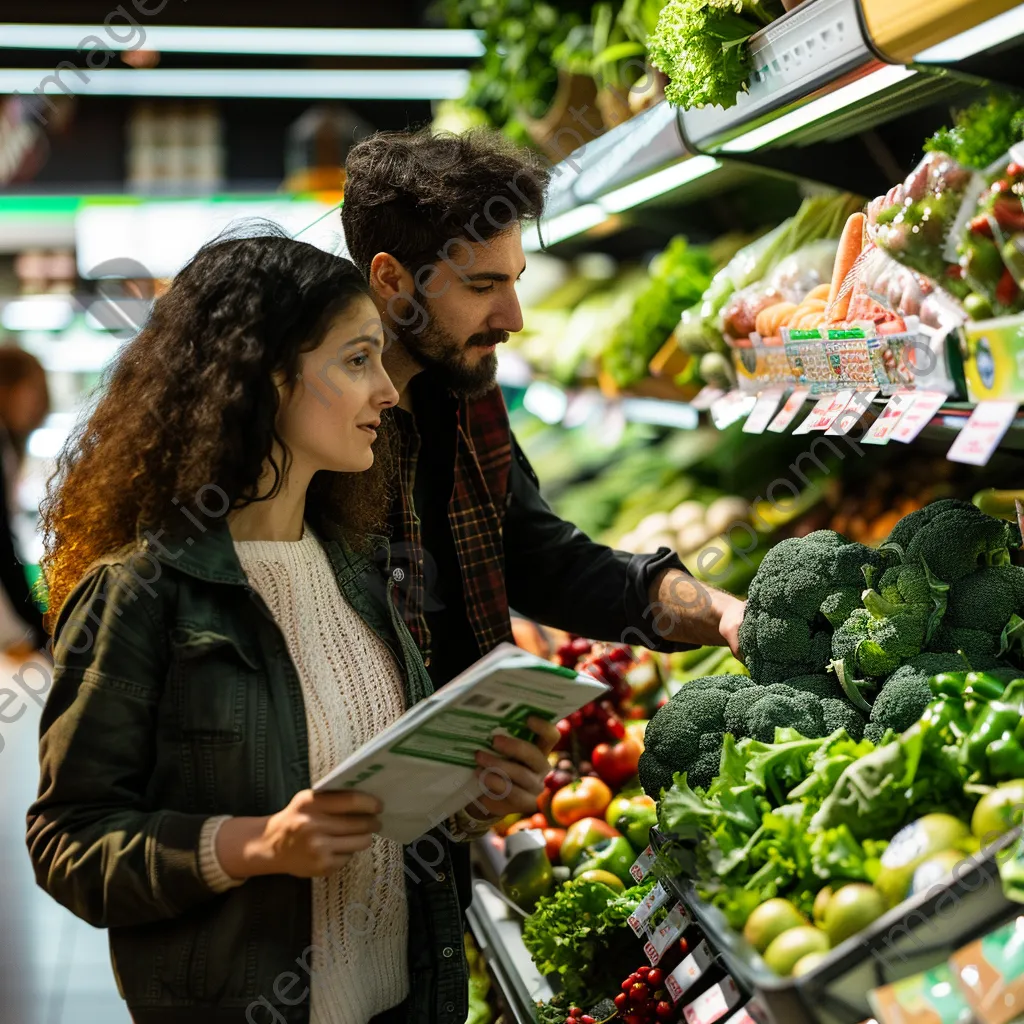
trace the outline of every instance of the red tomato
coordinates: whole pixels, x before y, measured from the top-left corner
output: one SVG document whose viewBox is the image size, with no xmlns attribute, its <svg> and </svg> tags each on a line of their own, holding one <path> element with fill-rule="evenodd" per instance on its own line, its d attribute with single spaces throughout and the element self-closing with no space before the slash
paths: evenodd
<svg viewBox="0 0 1024 1024">
<path fill-rule="evenodd" d="M 553 795 L 551 802 L 551 813 L 556 823 L 563 826 L 568 826 L 579 820 L 589 817 L 602 817 L 612 799 L 612 793 L 608 786 L 599 778 L 585 777 L 564 787 Z"/>
<path fill-rule="evenodd" d="M 546 843 L 546 850 L 549 861 L 552 865 L 556 865 L 560 863 L 560 850 L 566 836 L 566 830 L 561 828 L 548 827 L 543 829 L 543 832 Z"/>
<path fill-rule="evenodd" d="M 637 773 L 639 760 L 644 748 L 628 735 L 615 744 L 602 743 L 595 747 L 592 757 L 593 768 L 605 782 L 614 789 L 618 789 Z"/>
<path fill-rule="evenodd" d="M 508 830 L 507 835 L 511 835 L 521 831 L 530 830 L 542 830 L 546 828 L 548 824 L 546 817 L 542 814 L 538 813 L 526 818 L 524 818 L 512 825 Z"/>
</svg>

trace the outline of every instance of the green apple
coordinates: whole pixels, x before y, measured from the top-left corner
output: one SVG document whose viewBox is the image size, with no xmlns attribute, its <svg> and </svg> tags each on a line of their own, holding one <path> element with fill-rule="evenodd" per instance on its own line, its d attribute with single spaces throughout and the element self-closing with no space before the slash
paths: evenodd
<svg viewBox="0 0 1024 1024">
<path fill-rule="evenodd" d="M 619 832 L 602 819 L 588 816 L 568 826 L 560 851 L 560 858 L 563 865 L 574 870 L 584 858 L 585 851 L 603 839 L 618 837 Z"/>
<path fill-rule="evenodd" d="M 574 868 L 573 877 L 578 877 L 587 872 L 597 870 L 608 871 L 625 883 L 635 884 L 629 870 L 637 857 L 627 838 L 620 836 L 603 839 L 585 850 L 585 859 Z"/>
</svg>

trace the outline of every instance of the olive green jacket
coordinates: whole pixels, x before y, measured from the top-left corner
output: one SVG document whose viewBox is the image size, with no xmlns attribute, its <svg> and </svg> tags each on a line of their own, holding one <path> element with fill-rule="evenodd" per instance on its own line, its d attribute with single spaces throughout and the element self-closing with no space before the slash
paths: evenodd
<svg viewBox="0 0 1024 1024">
<path fill-rule="evenodd" d="M 62 607 L 54 633 L 54 676 L 41 724 L 39 796 L 28 812 L 28 843 L 38 883 L 65 907 L 95 926 L 108 928 L 116 980 L 137 1024 L 308 1022 L 311 942 L 311 882 L 287 875 L 258 876 L 225 893 L 215 894 L 203 880 L 198 860 L 200 830 L 211 814 L 261 816 L 277 812 L 310 783 L 303 693 L 283 636 L 261 598 L 248 585 L 226 526 L 220 524 L 177 544 L 152 537 L 93 566 Z M 425 820 L 425 835 L 406 848 L 411 1024 L 462 1024 L 468 1013 L 462 917 L 451 868 L 448 831 Z M 404 672 L 408 704 L 430 694 L 431 686 L 420 654 L 392 602 L 386 548 L 376 561 L 325 541 L 342 594 L 392 651 Z"/>
</svg>

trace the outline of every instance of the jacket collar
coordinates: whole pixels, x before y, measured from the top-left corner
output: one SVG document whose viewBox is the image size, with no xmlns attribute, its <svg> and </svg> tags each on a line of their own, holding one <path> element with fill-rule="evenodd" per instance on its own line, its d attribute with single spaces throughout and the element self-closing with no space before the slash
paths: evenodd
<svg viewBox="0 0 1024 1024">
<path fill-rule="evenodd" d="M 248 582 L 234 546 L 234 541 L 226 522 L 220 521 L 202 531 L 196 527 L 190 534 L 170 535 L 162 531 L 148 532 L 141 542 L 144 549 L 163 564 L 205 582 L 232 584 L 246 586 Z M 325 539 L 325 546 L 334 561 L 339 562 L 350 570 L 363 571 L 371 557 L 354 551 L 344 543 Z M 373 536 L 371 540 L 376 562 L 383 552 L 383 563 L 386 570 L 389 563 L 389 543 L 386 537 Z"/>
</svg>

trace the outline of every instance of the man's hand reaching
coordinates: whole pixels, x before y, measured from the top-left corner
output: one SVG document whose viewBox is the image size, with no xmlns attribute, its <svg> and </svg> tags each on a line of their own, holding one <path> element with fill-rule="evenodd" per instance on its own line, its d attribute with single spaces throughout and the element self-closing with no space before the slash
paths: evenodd
<svg viewBox="0 0 1024 1024">
<path fill-rule="evenodd" d="M 719 591 L 677 570 L 667 570 L 652 588 L 652 602 L 650 612 L 654 628 L 661 638 L 669 641 L 702 645 L 727 645 L 735 656 L 739 656 L 738 633 L 745 609 L 745 602 L 723 591 Z"/>
</svg>

